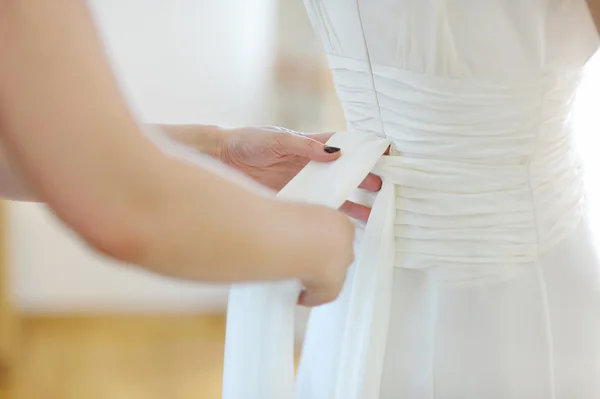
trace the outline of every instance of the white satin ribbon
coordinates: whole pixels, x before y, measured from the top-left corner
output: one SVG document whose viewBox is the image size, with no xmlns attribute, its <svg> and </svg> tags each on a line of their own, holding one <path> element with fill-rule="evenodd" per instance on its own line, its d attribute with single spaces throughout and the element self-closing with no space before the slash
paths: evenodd
<svg viewBox="0 0 600 399">
<path fill-rule="evenodd" d="M 295 394 L 294 367 L 294 318 L 297 301 L 302 287 L 298 281 L 235 284 L 230 291 L 228 310 L 222 399 L 293 399 Z M 385 181 L 375 201 L 360 248 L 356 266 L 356 274 L 351 288 L 349 312 L 346 321 L 345 335 L 342 340 L 340 366 L 336 380 L 331 382 L 334 394 L 333 399 L 372 399 L 378 397 L 389 313 L 394 255 L 394 185 Z M 335 134 L 327 144 L 342 148 L 342 157 L 333 163 L 309 163 L 279 194 L 281 198 L 319 204 L 337 209 L 370 172 L 390 144 L 389 140 L 375 135 L 345 132 Z"/>
</svg>

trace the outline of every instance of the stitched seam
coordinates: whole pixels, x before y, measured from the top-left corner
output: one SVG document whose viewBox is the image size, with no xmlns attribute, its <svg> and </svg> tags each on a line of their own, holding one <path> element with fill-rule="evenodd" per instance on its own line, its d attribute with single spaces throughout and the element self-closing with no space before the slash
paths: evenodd
<svg viewBox="0 0 600 399">
<path fill-rule="evenodd" d="M 360 7 L 359 0 L 355 1 L 361 32 L 362 32 L 363 42 L 367 59 L 368 69 L 371 78 L 371 82 L 375 95 L 376 101 L 376 105 L 378 109 L 380 126 L 381 132 L 378 132 L 378 135 L 382 135 L 386 138 L 385 129 L 381 109 L 379 95 L 375 83 L 374 74 L 372 66 L 371 59 L 366 39 L 366 36 L 362 19 L 361 11 Z M 381 388 L 383 373 L 379 377 L 379 383 Z M 385 363 L 385 354 L 381 361 Z M 387 346 L 387 341 L 384 345 Z"/>
<path fill-rule="evenodd" d="M 381 127 L 381 133 L 386 137 L 385 130 L 380 104 L 379 94 L 376 87 L 375 83 L 374 74 L 372 66 L 370 54 L 366 40 L 366 37 L 362 19 L 361 10 L 359 0 L 356 0 L 356 6 L 358 14 L 358 17 L 362 34 L 367 60 L 372 85 L 375 92 L 376 99 L 379 115 Z"/>
<path fill-rule="evenodd" d="M 553 348 L 553 336 L 550 323 L 550 311 L 548 302 L 547 283 L 543 269 L 539 259 L 535 262 L 538 273 L 538 277 L 540 293 L 544 306 L 543 307 L 543 311 L 547 326 L 547 337 L 548 343 L 549 370 L 548 370 L 550 382 L 550 399 L 556 399 L 555 380 L 554 351 Z"/>
<path fill-rule="evenodd" d="M 536 197 L 534 193 L 534 188 L 532 184 L 531 172 L 533 160 L 536 153 L 542 132 L 542 122 L 546 104 L 545 98 L 547 93 L 546 86 L 543 86 L 540 95 L 541 104 L 540 108 L 538 126 L 535 139 L 533 141 L 533 149 L 532 154 L 527 164 L 527 181 L 535 227 L 536 237 L 536 253 L 537 257 L 534 264 L 537 266 L 539 276 L 538 280 L 540 285 L 540 294 L 543 305 L 543 312 L 546 320 L 547 342 L 547 348 L 549 360 L 548 375 L 549 373 L 550 385 L 551 399 L 555 399 L 555 379 L 554 374 L 555 368 L 554 361 L 553 336 L 550 321 L 550 313 L 546 285 L 546 280 L 539 260 L 541 253 L 541 245 L 538 209 L 536 202 Z"/>
</svg>

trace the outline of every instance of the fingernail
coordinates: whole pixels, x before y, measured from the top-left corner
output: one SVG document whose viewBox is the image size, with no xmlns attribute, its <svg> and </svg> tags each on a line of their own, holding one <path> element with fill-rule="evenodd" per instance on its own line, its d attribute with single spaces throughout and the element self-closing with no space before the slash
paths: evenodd
<svg viewBox="0 0 600 399">
<path fill-rule="evenodd" d="M 330 153 L 335 153 L 341 150 L 339 149 L 341 148 L 330 146 L 325 146 L 324 149 L 325 152 Z"/>
</svg>

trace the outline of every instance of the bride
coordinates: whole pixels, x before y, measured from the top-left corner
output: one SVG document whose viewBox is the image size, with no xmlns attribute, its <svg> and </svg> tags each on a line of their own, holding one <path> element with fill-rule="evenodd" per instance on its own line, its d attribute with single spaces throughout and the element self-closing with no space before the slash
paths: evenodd
<svg viewBox="0 0 600 399">
<path fill-rule="evenodd" d="M 338 300 L 313 309 L 294 389 L 291 347 L 293 304 L 300 286 L 291 281 L 279 284 L 243 285 L 232 289 L 228 320 L 224 389 L 225 399 L 397 399 L 592 399 L 600 397 L 600 292 L 598 247 L 589 230 L 580 165 L 572 140 L 573 99 L 584 67 L 599 46 L 600 1 L 568 0 L 527 1 L 475 0 L 305 0 L 310 20 L 321 39 L 346 116 L 348 133 L 335 134 L 330 143 L 344 148 L 345 154 L 332 165 L 309 164 L 284 190 L 281 195 L 334 206 L 340 203 L 371 169 L 385 182 L 373 205 L 370 221 L 360 228 L 357 257 Z M 390 156 L 380 156 L 390 144 Z"/>
</svg>

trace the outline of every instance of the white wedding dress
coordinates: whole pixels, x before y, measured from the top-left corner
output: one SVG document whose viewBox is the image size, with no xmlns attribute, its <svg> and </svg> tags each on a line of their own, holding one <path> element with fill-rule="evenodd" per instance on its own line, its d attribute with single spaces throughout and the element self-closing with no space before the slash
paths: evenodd
<svg viewBox="0 0 600 399">
<path fill-rule="evenodd" d="M 598 36 L 584 0 L 305 0 L 314 28 L 321 37 L 347 119 L 348 132 L 336 134 L 331 142 L 342 147 L 343 157 L 332 165 L 311 164 L 280 193 L 284 197 L 338 206 L 370 170 L 383 176 L 384 186 L 376 197 L 370 221 L 359 229 L 356 260 L 339 300 L 312 311 L 296 383 L 293 379 L 292 335 L 293 309 L 299 288 L 296 282 L 245 284 L 232 288 L 228 318 L 224 388 L 224 399 L 600 399 L 600 258 L 587 221 L 580 164 L 572 140 L 572 105 L 583 67 L 599 46 Z M 390 143 L 393 155 L 380 157 Z"/>
</svg>

